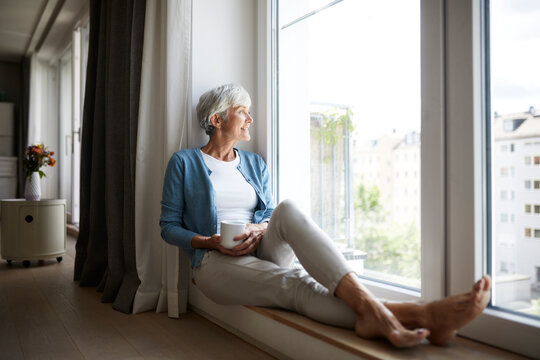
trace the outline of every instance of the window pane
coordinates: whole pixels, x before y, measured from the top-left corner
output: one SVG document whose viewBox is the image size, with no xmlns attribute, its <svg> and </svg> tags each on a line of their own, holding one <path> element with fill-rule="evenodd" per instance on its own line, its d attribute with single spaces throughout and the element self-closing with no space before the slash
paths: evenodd
<svg viewBox="0 0 540 360">
<path fill-rule="evenodd" d="M 537 68 L 540 55 L 540 28 L 537 23 L 540 16 L 540 3 L 522 0 L 509 1 L 503 0 L 490 0 L 490 67 L 491 97 L 489 106 L 491 111 L 491 195 L 492 199 L 491 220 L 492 247 L 491 260 L 494 278 L 493 305 L 535 316 L 540 316 L 540 284 L 537 277 L 540 255 L 540 231 L 537 227 L 540 222 L 540 192 L 531 190 L 535 187 L 539 169 L 536 165 L 540 160 L 540 73 Z M 508 189 L 515 192 L 514 199 L 503 201 L 499 195 Z M 510 221 L 504 216 L 495 216 L 504 213 L 515 213 L 514 221 Z"/>
<path fill-rule="evenodd" d="M 72 52 L 71 45 L 59 61 L 59 109 L 60 137 L 63 150 L 57 152 L 59 169 L 59 187 L 60 197 L 66 199 L 66 209 L 70 212 L 72 205 L 72 198 L 71 194 L 72 186 L 72 155 L 71 151 L 72 129 L 72 107 L 73 103 L 72 88 Z"/>
<path fill-rule="evenodd" d="M 280 200 L 293 197 L 335 241 L 364 276 L 418 289 L 420 284 L 420 0 L 398 0 L 370 1 L 344 0 L 284 28 L 282 19 L 298 18 L 312 11 L 311 1 L 280 1 L 279 6 L 279 75 L 278 84 L 279 150 L 278 178 Z"/>
</svg>

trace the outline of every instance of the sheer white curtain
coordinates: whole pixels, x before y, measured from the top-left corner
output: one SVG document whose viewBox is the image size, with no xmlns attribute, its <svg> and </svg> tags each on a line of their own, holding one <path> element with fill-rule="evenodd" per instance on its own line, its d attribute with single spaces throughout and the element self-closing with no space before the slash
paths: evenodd
<svg viewBox="0 0 540 360">
<path fill-rule="evenodd" d="M 57 67 L 49 65 L 46 61 L 38 58 L 38 55 L 34 54 L 31 58 L 30 73 L 30 93 L 28 133 L 27 145 L 38 143 L 44 143 L 48 149 L 54 151 L 58 154 L 62 149 L 59 148 L 59 142 L 58 135 L 59 131 L 58 114 L 58 98 Z M 58 172 L 56 168 L 44 167 L 41 170 L 46 174 L 46 178 L 41 180 L 41 198 L 58 198 Z M 63 166 L 59 162 L 57 166 Z"/>
<path fill-rule="evenodd" d="M 187 124 L 191 116 L 190 78 L 191 40 L 191 0 L 160 0 L 146 2 L 146 12 L 137 144 L 135 201 L 136 245 L 137 272 L 141 283 L 134 298 L 133 312 L 137 313 L 154 309 L 159 312 L 167 310 L 170 317 L 177 317 L 186 305 L 187 293 L 181 293 L 189 278 L 189 271 L 182 271 L 179 278 L 179 260 L 183 255 L 177 247 L 168 245 L 161 239 L 159 223 L 162 182 L 168 161 L 173 153 L 186 145 Z"/>
</svg>

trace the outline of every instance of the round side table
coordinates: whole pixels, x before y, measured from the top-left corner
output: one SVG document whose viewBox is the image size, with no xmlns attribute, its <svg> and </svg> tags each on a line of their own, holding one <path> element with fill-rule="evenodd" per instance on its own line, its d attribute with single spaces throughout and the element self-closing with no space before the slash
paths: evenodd
<svg viewBox="0 0 540 360">
<path fill-rule="evenodd" d="M 66 243 L 66 199 L 45 199 L 38 201 L 27 201 L 23 199 L 4 199 L 0 201 L 1 209 L 1 226 L 0 251 L 1 257 L 10 263 L 14 260 L 22 260 L 24 266 L 28 267 L 31 260 L 51 258 L 56 258 L 58 262 L 62 261 L 62 257 L 65 253 Z"/>
</svg>

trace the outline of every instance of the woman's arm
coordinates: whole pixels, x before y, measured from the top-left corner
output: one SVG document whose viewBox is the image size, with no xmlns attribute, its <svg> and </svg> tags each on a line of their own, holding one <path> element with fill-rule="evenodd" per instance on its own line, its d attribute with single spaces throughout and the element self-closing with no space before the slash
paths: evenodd
<svg viewBox="0 0 540 360">
<path fill-rule="evenodd" d="M 167 243 L 178 246 L 187 251 L 192 251 L 193 249 L 191 242 L 196 233 L 185 228 L 182 220 L 185 209 L 184 206 L 185 202 L 184 195 L 184 171 L 179 154 L 175 153 L 171 158 L 168 164 L 164 180 L 161 205 L 161 215 L 160 220 L 161 236 Z"/>
</svg>

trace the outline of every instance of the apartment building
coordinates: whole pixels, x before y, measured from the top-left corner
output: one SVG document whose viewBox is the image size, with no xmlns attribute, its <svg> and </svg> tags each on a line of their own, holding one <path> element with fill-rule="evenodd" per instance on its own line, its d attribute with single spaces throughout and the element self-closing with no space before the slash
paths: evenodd
<svg viewBox="0 0 540 360">
<path fill-rule="evenodd" d="M 420 133 L 413 131 L 402 135 L 394 133 L 385 135 L 366 144 L 357 144 L 353 161 L 354 165 L 354 177 L 357 182 L 363 182 L 367 187 L 375 186 L 379 188 L 381 202 L 388 213 L 391 221 L 402 224 L 413 221 L 419 226 L 420 206 L 420 148 L 421 142 Z"/>
<path fill-rule="evenodd" d="M 513 300 L 526 299 L 530 296 L 530 286 L 534 290 L 540 281 L 540 259 L 537 255 L 540 251 L 540 112 L 532 107 L 526 112 L 499 115 L 495 113 L 491 124 L 492 138 L 491 175 L 492 220 L 493 244 L 495 252 L 492 266 L 497 277 L 517 284 L 523 283 L 522 290 L 518 290 Z M 511 301 L 511 298 L 503 298 L 499 301 Z"/>
</svg>

